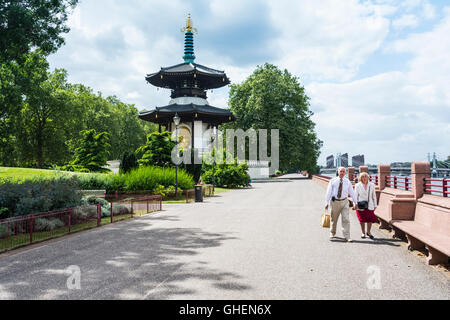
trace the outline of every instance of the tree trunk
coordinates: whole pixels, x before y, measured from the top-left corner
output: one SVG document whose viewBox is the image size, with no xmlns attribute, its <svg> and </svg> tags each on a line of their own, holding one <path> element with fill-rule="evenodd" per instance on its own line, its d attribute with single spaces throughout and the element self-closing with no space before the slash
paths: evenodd
<svg viewBox="0 0 450 320">
<path fill-rule="evenodd" d="M 36 148 L 37 165 L 39 169 L 42 169 L 43 165 L 43 133 L 44 129 L 42 125 L 41 124 L 38 128 L 36 136 L 37 143 Z"/>
</svg>

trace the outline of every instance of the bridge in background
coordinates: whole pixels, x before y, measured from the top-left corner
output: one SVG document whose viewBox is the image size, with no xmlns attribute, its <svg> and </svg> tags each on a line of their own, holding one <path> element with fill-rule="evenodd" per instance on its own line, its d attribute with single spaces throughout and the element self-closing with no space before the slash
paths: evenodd
<svg viewBox="0 0 450 320">
<path fill-rule="evenodd" d="M 397 174 L 395 175 L 404 176 L 410 176 L 411 174 L 411 168 L 409 167 L 391 167 L 391 172 Z M 436 176 L 442 177 L 446 176 L 450 176 L 450 169 L 446 168 L 435 168 L 437 169 L 432 169 L 436 171 Z M 332 174 L 336 174 L 337 168 L 323 168 L 325 169 L 321 169 L 320 173 L 328 175 Z M 369 173 L 374 174 L 378 173 L 378 167 L 369 167 Z M 359 173 L 359 168 L 355 168 L 356 173 Z"/>
</svg>

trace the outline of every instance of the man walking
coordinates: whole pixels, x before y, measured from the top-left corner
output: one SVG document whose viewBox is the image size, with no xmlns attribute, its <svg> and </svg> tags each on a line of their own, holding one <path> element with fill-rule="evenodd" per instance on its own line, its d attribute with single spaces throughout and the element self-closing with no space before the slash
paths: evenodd
<svg viewBox="0 0 450 320">
<path fill-rule="evenodd" d="M 343 235 L 347 242 L 352 242 L 350 235 L 350 203 L 348 199 L 351 196 L 357 208 L 357 201 L 352 184 L 348 178 L 346 178 L 346 168 L 339 168 L 338 176 L 330 181 L 326 195 L 326 205 L 325 209 L 328 210 L 331 201 L 331 227 L 330 240 L 332 240 L 336 235 L 337 224 L 340 216 L 342 215 L 342 221 Z"/>
</svg>

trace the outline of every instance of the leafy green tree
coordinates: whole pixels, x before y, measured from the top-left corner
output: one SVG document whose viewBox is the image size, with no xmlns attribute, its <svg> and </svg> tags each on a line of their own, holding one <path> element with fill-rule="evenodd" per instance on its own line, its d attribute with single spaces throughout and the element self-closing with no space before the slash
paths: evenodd
<svg viewBox="0 0 450 320">
<path fill-rule="evenodd" d="M 36 48 L 41 50 L 46 54 L 54 53 L 64 42 L 62 34 L 67 33 L 69 29 L 66 24 L 70 12 L 78 2 L 78 0 L 5 0 L 0 2 L 0 63 L 4 63 L 10 61 L 22 61 L 23 56 Z"/>
<path fill-rule="evenodd" d="M 134 152 L 131 153 L 125 152 L 120 165 L 120 171 L 121 173 L 125 173 L 129 172 L 134 169 L 139 167 L 139 164 L 136 156 Z"/>
<path fill-rule="evenodd" d="M 151 166 L 168 167 L 173 166 L 171 153 L 173 149 L 176 145 L 176 142 L 171 139 L 171 133 L 166 131 L 161 133 L 157 132 L 152 133 L 148 135 L 146 144 L 138 149 L 137 152 L 138 154 L 142 154 L 142 158 L 139 160 L 139 164 L 146 166 Z"/>
<path fill-rule="evenodd" d="M 229 103 L 230 109 L 237 117 L 237 121 L 223 126 L 224 129 L 231 128 L 247 130 L 251 128 L 256 129 L 269 129 L 269 143 L 270 141 L 270 129 L 280 129 L 280 170 L 296 169 L 311 170 L 315 169 L 322 144 L 315 132 L 315 125 L 311 118 L 313 114 L 309 108 L 309 99 L 305 93 L 305 89 L 299 82 L 298 78 L 294 77 L 286 70 L 282 71 L 275 66 L 267 63 L 263 66 L 259 66 L 243 83 L 231 86 Z M 270 151 L 270 144 L 268 150 Z"/>
<path fill-rule="evenodd" d="M 79 147 L 75 150 L 76 156 L 75 160 L 70 165 L 87 169 L 90 172 L 108 172 L 109 170 L 102 168 L 107 166 L 107 161 L 109 152 L 108 150 L 110 146 L 108 142 L 109 138 L 109 134 L 105 132 L 97 133 L 95 129 L 85 130 L 81 132 L 82 136 Z"/>
<path fill-rule="evenodd" d="M 28 83 L 24 89 L 24 101 L 20 113 L 15 119 L 15 126 L 16 136 L 20 144 L 19 150 L 22 160 L 29 165 L 36 163 L 38 168 L 42 168 L 45 164 L 61 158 L 65 150 L 65 132 L 67 129 L 65 121 L 70 116 L 71 112 L 70 104 L 67 98 L 66 91 L 69 87 L 67 80 L 67 72 L 64 70 L 55 70 L 52 74 L 47 71 L 48 66 L 47 62 L 43 56 L 34 54 L 26 61 L 21 76 L 28 78 Z"/>
<path fill-rule="evenodd" d="M 17 165 L 25 160 L 20 156 L 17 146 L 21 144 L 17 136 L 17 121 L 21 113 L 24 98 L 36 82 L 39 77 L 44 81 L 46 77 L 42 63 L 42 57 L 55 52 L 64 42 L 62 35 L 70 30 L 66 24 L 70 12 L 79 0 L 19 0 L 11 1 L 0 1 L 0 160 L 2 165 Z M 31 78 L 29 77 L 32 67 L 36 67 Z M 32 163 L 31 159 L 27 159 L 26 163 Z M 28 76 L 23 75 L 28 72 Z"/>
</svg>

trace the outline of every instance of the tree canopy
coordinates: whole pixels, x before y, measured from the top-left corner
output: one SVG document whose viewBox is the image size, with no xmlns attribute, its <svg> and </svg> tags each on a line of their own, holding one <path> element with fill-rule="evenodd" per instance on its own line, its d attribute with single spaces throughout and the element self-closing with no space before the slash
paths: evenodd
<svg viewBox="0 0 450 320">
<path fill-rule="evenodd" d="M 70 12 L 78 2 L 77 0 L 4 0 L 0 2 L 0 63 L 12 61 L 23 61 L 24 55 L 36 49 L 40 49 L 43 53 L 48 54 L 55 52 L 64 42 L 62 35 L 70 30 L 66 24 Z"/>
<path fill-rule="evenodd" d="M 311 118 L 313 114 L 309 108 L 309 98 L 306 94 L 304 87 L 300 84 L 299 79 L 291 75 L 287 70 L 283 71 L 271 64 L 260 65 L 242 84 L 235 84 L 231 86 L 229 103 L 230 109 L 237 117 L 236 121 L 223 127 L 246 130 L 251 129 L 269 129 L 269 143 L 270 141 L 270 129 L 280 129 L 280 168 L 284 170 L 299 169 L 313 171 L 316 167 L 322 144 L 315 132 L 315 125 Z"/>
<path fill-rule="evenodd" d="M 17 65 L 10 69 L 15 79 L 15 89 L 20 93 L 18 98 L 4 98 L 4 104 L 0 105 L 2 111 L 0 118 L 0 165 L 6 166 L 45 167 L 50 167 L 54 165 L 64 165 L 73 160 L 75 152 L 82 138 L 80 131 L 94 129 L 98 132 L 105 132 L 109 134 L 111 147 L 108 160 L 120 159 L 125 152 L 133 152 L 145 143 L 147 134 L 156 130 L 156 126 L 141 121 L 138 117 L 139 112 L 136 107 L 122 102 L 116 97 L 103 97 L 101 93 L 94 93 L 92 89 L 81 84 L 72 84 L 67 81 L 67 72 L 61 68 L 50 72 L 45 56 L 40 51 L 28 54 L 23 66 Z"/>
</svg>

